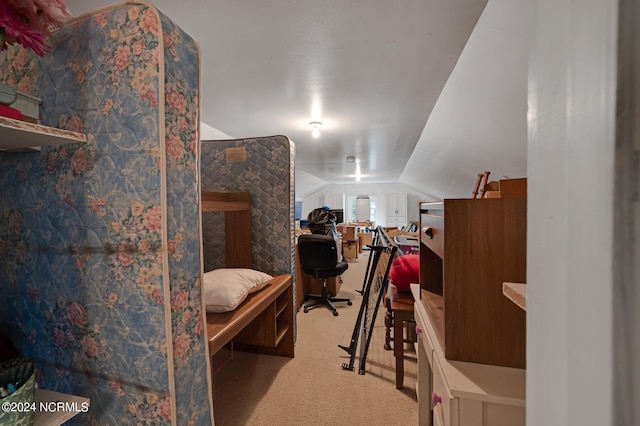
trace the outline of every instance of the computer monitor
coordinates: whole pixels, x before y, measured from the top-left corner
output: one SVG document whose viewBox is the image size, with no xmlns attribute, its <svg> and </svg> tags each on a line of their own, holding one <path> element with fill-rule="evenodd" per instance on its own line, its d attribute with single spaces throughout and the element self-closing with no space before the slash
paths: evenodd
<svg viewBox="0 0 640 426">
<path fill-rule="evenodd" d="M 344 221 L 344 214 L 343 209 L 332 209 L 331 211 L 335 214 L 336 218 L 336 222 L 337 224 L 345 222 Z"/>
</svg>

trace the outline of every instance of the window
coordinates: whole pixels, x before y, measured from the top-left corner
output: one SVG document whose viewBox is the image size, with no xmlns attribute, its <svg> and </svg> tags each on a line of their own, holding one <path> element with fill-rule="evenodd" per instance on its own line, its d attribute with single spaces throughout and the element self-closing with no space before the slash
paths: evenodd
<svg viewBox="0 0 640 426">
<path fill-rule="evenodd" d="M 348 196 L 350 208 L 349 217 L 350 222 L 356 222 L 356 196 Z M 375 222 L 376 209 L 376 205 L 378 197 L 369 195 L 370 203 L 370 214 L 369 221 Z"/>
</svg>

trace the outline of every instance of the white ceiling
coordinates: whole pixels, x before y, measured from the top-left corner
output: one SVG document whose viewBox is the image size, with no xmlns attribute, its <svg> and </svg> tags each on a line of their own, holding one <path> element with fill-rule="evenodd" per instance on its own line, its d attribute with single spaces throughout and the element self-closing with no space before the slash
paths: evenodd
<svg viewBox="0 0 640 426">
<path fill-rule="evenodd" d="M 438 199 L 446 195 L 467 196 L 477 173 L 501 163 L 513 164 L 512 153 L 518 158 L 517 164 L 500 168 L 500 175 L 523 176 L 526 164 L 526 57 L 522 74 L 514 79 L 511 69 L 498 70 L 505 52 L 511 52 L 523 39 L 512 35 L 522 32 L 510 15 L 519 12 L 526 0 L 490 0 L 487 8 L 497 12 L 482 14 L 487 0 L 183 0 L 153 0 L 153 4 L 199 42 L 202 52 L 202 121 L 209 126 L 211 139 L 252 137 L 283 134 L 296 144 L 296 179 L 314 189 L 330 183 L 355 184 L 356 163 L 347 163 L 346 156 L 355 156 L 361 171 L 361 183 L 402 182 Z M 67 0 L 68 7 L 74 16 L 112 4 L 109 0 Z M 519 109 L 510 104 L 485 117 L 488 99 L 498 103 L 503 91 L 516 84 L 521 86 L 508 102 L 516 101 Z M 512 129 L 519 138 L 524 130 L 523 146 L 519 140 L 504 148 L 510 156 L 497 163 L 492 153 L 497 142 L 502 143 Z M 504 111 L 525 113 L 517 123 L 501 123 Z M 311 137 L 310 121 L 322 121 L 321 136 L 317 140 Z M 473 68 L 466 71 L 455 66 L 464 48 L 463 61 Z M 501 130 L 505 137 L 495 137 L 499 126 L 514 127 Z M 464 47 L 475 43 L 475 53 Z M 509 58 L 508 67 L 520 58 Z M 475 36 L 484 21 L 482 34 Z M 464 186 L 466 194 L 456 194 Z"/>
</svg>

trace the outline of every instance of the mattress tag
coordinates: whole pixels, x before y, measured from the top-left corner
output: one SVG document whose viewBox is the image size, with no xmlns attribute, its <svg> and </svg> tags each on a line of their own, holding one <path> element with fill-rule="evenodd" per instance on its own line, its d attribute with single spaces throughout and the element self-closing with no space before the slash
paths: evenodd
<svg viewBox="0 0 640 426">
<path fill-rule="evenodd" d="M 246 147 L 234 147 L 232 148 L 226 148 L 226 162 L 242 162 L 247 160 Z"/>
</svg>

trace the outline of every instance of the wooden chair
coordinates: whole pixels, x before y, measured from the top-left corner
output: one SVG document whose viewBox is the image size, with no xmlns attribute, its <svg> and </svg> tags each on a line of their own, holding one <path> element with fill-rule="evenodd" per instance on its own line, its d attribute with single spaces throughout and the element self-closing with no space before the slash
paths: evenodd
<svg viewBox="0 0 640 426">
<path fill-rule="evenodd" d="M 415 333 L 411 330 L 415 329 L 414 308 L 414 298 L 410 292 L 398 292 L 394 285 L 390 283 L 388 289 L 385 303 L 387 310 L 385 320 L 386 332 L 384 349 L 391 350 L 391 342 L 393 339 L 393 345 L 394 355 L 396 359 L 396 389 L 402 389 L 404 378 L 404 343 L 415 343 Z M 390 335 L 393 327 L 393 337 Z M 406 325 L 406 338 L 404 330 Z"/>
</svg>

